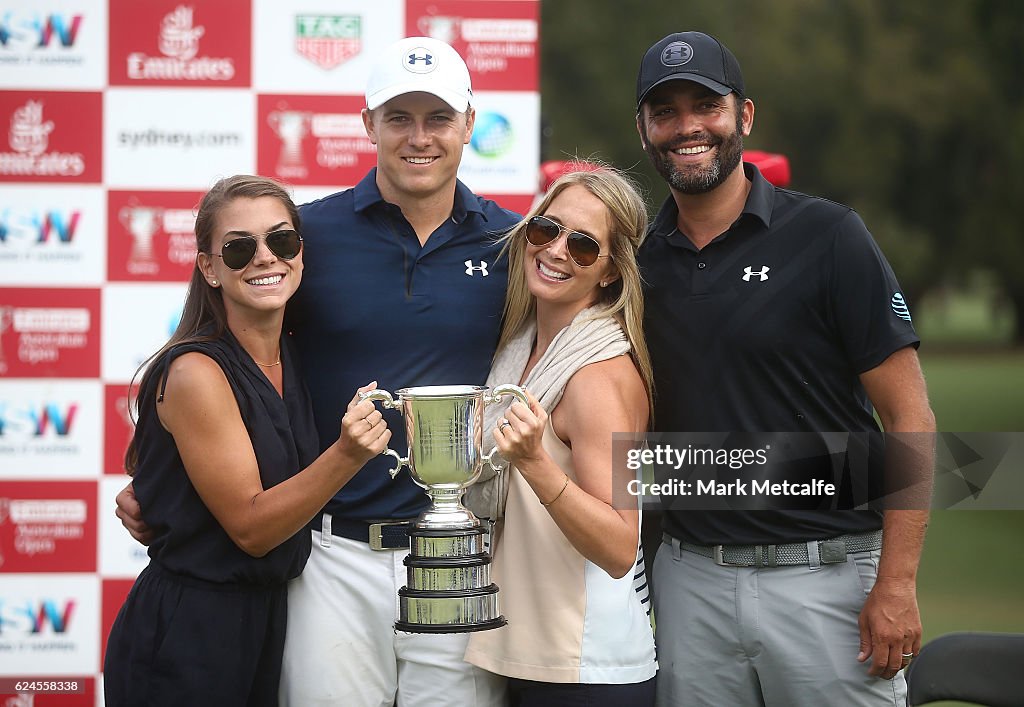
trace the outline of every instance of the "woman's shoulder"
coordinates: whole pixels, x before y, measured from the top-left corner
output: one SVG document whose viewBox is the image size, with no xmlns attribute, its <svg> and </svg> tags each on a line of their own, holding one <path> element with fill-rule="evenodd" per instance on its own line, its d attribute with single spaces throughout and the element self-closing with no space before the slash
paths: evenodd
<svg viewBox="0 0 1024 707">
<path fill-rule="evenodd" d="M 618 356 L 589 364 L 580 368 L 570 379 L 565 388 L 562 399 L 569 407 L 598 410 L 612 405 L 630 409 L 637 407 L 644 409 L 647 407 L 647 398 L 642 379 L 631 357 L 627 353 Z"/>
<path fill-rule="evenodd" d="M 227 381 L 226 373 L 221 363 L 205 351 L 188 350 L 176 353 L 166 368 L 165 396 L 170 399 L 175 398 L 187 400 L 211 391 L 211 387 Z"/>
<path fill-rule="evenodd" d="M 627 390 L 636 385 L 642 386 L 642 380 L 631 356 L 627 353 L 600 361 L 590 363 L 580 368 L 570 379 L 566 387 L 566 393 L 572 388 L 582 387 L 593 390 Z"/>
</svg>

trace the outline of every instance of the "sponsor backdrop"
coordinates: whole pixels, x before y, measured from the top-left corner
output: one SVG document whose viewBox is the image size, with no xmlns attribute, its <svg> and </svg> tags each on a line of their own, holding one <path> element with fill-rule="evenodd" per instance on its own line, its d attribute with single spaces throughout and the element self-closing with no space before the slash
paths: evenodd
<svg viewBox="0 0 1024 707">
<path fill-rule="evenodd" d="M 361 123 L 362 93 L 374 51 L 404 36 L 427 35 L 448 41 L 462 53 L 473 73 L 477 122 L 472 144 L 467 146 L 460 176 L 474 190 L 520 212 L 529 206 L 537 189 L 539 156 L 538 0 L 305 0 L 285 3 L 267 0 L 0 0 L 0 690 L 11 676 L 78 680 L 79 694 L 0 695 L 0 704 L 102 704 L 102 655 L 106 633 L 134 578 L 148 560 L 113 515 L 114 497 L 124 484 L 122 457 L 132 431 L 127 388 L 135 370 L 175 329 L 194 256 L 194 209 L 202 193 L 220 176 L 257 172 L 286 181 L 300 203 L 353 185 L 376 163 Z"/>
</svg>

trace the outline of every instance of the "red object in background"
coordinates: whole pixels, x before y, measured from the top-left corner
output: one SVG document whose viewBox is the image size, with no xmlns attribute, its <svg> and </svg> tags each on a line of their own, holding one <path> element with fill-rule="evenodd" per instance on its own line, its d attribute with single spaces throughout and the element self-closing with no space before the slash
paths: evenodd
<svg viewBox="0 0 1024 707">
<path fill-rule="evenodd" d="M 108 639 L 111 628 L 135 581 L 131 579 L 103 579 L 102 584 L 101 637 L 100 666 L 104 662 Z"/>
<path fill-rule="evenodd" d="M 103 94 L 99 92 L 26 90 L 22 91 L 0 91 L 0 132 L 0 153 L 0 182 L 100 183 L 102 178 L 102 134 Z"/>
<path fill-rule="evenodd" d="M 539 59 L 540 3 L 532 0 L 505 0 L 501 2 L 480 2 L 476 0 L 406 0 L 406 36 L 427 36 L 447 42 L 463 57 L 471 74 L 474 91 L 537 91 L 539 87 Z"/>
<path fill-rule="evenodd" d="M 100 288 L 28 288 L 0 289 L 0 378 L 97 378 L 100 373 Z"/>
<path fill-rule="evenodd" d="M 545 193 L 554 181 L 565 174 L 575 171 L 595 171 L 601 168 L 602 165 L 584 160 L 552 160 L 541 163 L 540 168 L 540 194 Z"/>
<path fill-rule="evenodd" d="M 258 173 L 279 179 L 291 185 L 332 185 L 344 187 L 356 185 L 377 162 L 376 149 L 367 137 L 361 116 L 365 101 L 364 96 L 260 94 L 257 98 Z"/>
<path fill-rule="evenodd" d="M 789 161 L 785 155 L 756 150 L 745 150 L 743 154 L 744 161 L 752 163 L 758 168 L 767 181 L 778 187 L 785 187 L 789 185 L 791 175 Z"/>
<path fill-rule="evenodd" d="M 251 33 L 245 30 L 252 25 L 250 0 L 193 0 L 187 4 L 172 0 L 151 0 L 147 2 L 132 0 L 111 0 L 109 11 L 109 82 L 111 86 L 177 86 L 246 87 L 251 84 Z M 192 107 L 182 105 L 181 109 L 188 112 Z"/>
<path fill-rule="evenodd" d="M 103 474 L 125 475 L 124 459 L 126 452 L 134 433 L 134 423 L 129 414 L 130 397 L 128 384 L 105 384 L 104 421 L 105 436 L 104 447 L 104 461 Z M 131 397 L 138 394 L 138 380 L 131 390 Z"/>
<path fill-rule="evenodd" d="M 0 481 L 0 573 L 96 572 L 97 567 L 97 481 L 8 481 Z"/>
<path fill-rule="evenodd" d="M 107 235 L 108 239 L 108 281 L 140 281 L 187 282 L 191 276 L 196 256 L 196 243 L 194 233 L 195 214 L 203 194 L 199 192 L 184 191 L 109 190 L 108 195 Z"/>
</svg>

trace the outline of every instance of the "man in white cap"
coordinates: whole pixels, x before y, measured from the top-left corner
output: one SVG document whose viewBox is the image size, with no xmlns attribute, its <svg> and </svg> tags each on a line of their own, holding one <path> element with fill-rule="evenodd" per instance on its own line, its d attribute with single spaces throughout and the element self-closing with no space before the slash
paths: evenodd
<svg viewBox="0 0 1024 707">
<path fill-rule="evenodd" d="M 379 56 L 369 78 L 362 122 L 377 151 L 378 164 L 356 187 L 303 206 L 300 210 L 308 257 L 301 294 L 289 305 L 289 318 L 312 395 L 318 430 L 325 446 L 335 439 L 349 391 L 372 380 L 389 392 L 410 385 L 484 383 L 498 336 L 507 276 L 492 237 L 517 222 L 517 216 L 475 195 L 456 178 L 463 150 L 470 140 L 474 122 L 470 75 L 462 58 L 447 43 L 415 36 L 393 44 Z M 313 551 L 304 572 L 289 587 L 289 622 L 282 678 L 282 702 L 293 706 L 344 705 L 372 707 L 388 705 L 499 705 L 505 701 L 501 679 L 463 662 L 467 635 L 395 633 L 398 588 L 406 584 L 407 524 L 426 508 L 428 498 L 405 471 L 392 481 L 387 456 L 370 461 L 328 505 L 313 526 Z M 393 449 L 405 450 L 405 429 L 397 413 L 389 412 Z"/>
<path fill-rule="evenodd" d="M 497 341 L 507 279 L 507 264 L 499 259 L 495 236 L 516 224 L 519 216 L 475 195 L 456 178 L 464 146 L 470 142 L 474 121 L 470 75 L 462 58 L 447 43 L 415 36 L 398 41 L 380 54 L 369 78 L 362 117 L 367 134 L 377 149 L 378 165 L 356 186 L 300 207 L 306 259 L 302 288 L 289 304 L 287 327 L 298 345 L 323 447 L 334 441 L 351 391 L 371 381 L 388 391 L 420 384 L 484 384 Z M 387 456 L 369 461 L 312 523 L 313 549 L 303 573 L 289 585 L 288 627 L 281 681 L 281 704 L 303 707 L 326 705 L 362 707 L 505 704 L 505 680 L 463 661 L 468 634 L 413 634 L 396 632 L 397 592 L 406 582 L 407 527 L 427 507 L 427 497 L 405 471 L 392 481 Z M 118 498 L 119 515 L 138 538 L 139 527 L 127 488 Z M 393 450 L 406 449 L 405 429 L 397 413 L 387 412 Z"/>
</svg>

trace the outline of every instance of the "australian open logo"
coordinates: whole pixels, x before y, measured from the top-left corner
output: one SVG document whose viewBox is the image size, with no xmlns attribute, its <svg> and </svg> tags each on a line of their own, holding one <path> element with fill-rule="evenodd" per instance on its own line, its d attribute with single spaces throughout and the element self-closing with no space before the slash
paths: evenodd
<svg viewBox="0 0 1024 707">
<path fill-rule="evenodd" d="M 693 49 L 688 43 L 680 41 L 670 43 L 662 52 L 660 58 L 662 64 L 668 67 L 680 66 L 689 62 L 693 56 Z"/>
</svg>

